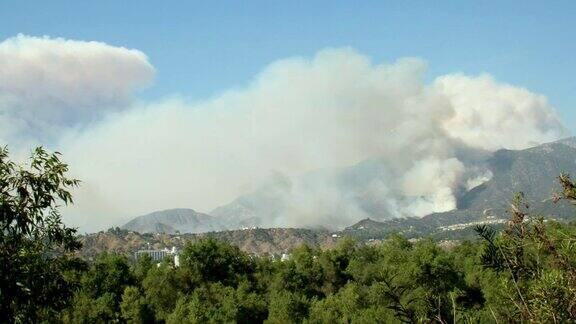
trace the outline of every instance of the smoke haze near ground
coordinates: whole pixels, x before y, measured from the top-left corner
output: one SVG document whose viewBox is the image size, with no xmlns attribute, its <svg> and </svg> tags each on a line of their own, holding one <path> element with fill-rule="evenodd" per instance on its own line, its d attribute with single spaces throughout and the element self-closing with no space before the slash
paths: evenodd
<svg viewBox="0 0 576 324">
<path fill-rule="evenodd" d="M 289 184 L 273 192 L 285 202 L 285 210 L 265 223 L 273 226 L 344 226 L 365 215 L 361 209 L 342 195 L 349 189 L 334 184 L 329 176 L 302 178 L 306 173 L 355 165 L 367 159 L 377 159 L 381 172 L 362 193 L 378 198 L 392 216 L 420 216 L 455 208 L 458 194 L 489 179 L 490 175 L 481 162 L 486 153 L 502 148 L 519 149 L 567 136 L 567 132 L 544 96 L 494 80 L 490 75 L 470 76 L 454 74 L 439 77 L 429 84 L 425 83 L 426 62 L 416 58 L 404 58 L 392 63 L 373 62 L 367 57 L 350 48 L 323 49 L 310 58 L 294 57 L 273 62 L 245 86 L 223 92 L 215 97 L 197 103 L 174 97 L 156 102 L 134 102 L 134 90 L 151 82 L 154 70 L 144 53 L 99 43 L 19 36 L 0 43 L 0 87 L 0 140 L 16 145 L 15 150 L 50 139 L 49 146 L 62 152 L 76 176 L 84 182 L 76 194 L 76 205 L 66 210 L 66 220 L 90 232 L 116 224 L 127 218 L 165 208 L 187 207 L 206 212 L 279 177 Z"/>
</svg>

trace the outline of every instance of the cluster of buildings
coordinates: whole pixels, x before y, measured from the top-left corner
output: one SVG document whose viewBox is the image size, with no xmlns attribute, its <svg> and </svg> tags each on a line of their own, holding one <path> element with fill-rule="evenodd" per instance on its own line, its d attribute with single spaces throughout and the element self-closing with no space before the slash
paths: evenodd
<svg viewBox="0 0 576 324">
<path fill-rule="evenodd" d="M 155 249 L 151 248 L 149 242 L 147 247 L 134 252 L 134 259 L 138 260 L 140 258 L 145 255 L 148 255 L 151 259 L 159 265 L 163 261 L 164 261 L 168 258 L 172 260 L 175 267 L 180 267 L 180 251 L 176 247 L 159 249 Z M 291 259 L 291 254 L 286 252 L 280 254 L 276 254 L 270 253 L 269 256 L 272 260 L 279 261 L 287 261 Z M 250 255 L 258 258 L 259 254 L 255 253 Z"/>
<path fill-rule="evenodd" d="M 158 263 L 163 261 L 167 258 L 171 258 L 173 260 L 174 266 L 179 267 L 180 265 L 180 259 L 179 252 L 176 247 L 172 247 L 172 249 L 165 248 L 160 250 L 154 249 L 147 249 L 139 250 L 134 253 L 134 256 L 136 260 L 144 255 L 148 255 L 154 261 L 158 262 Z"/>
<path fill-rule="evenodd" d="M 509 220 L 507 219 L 503 219 L 497 218 L 494 216 L 487 216 L 486 218 L 482 220 L 474 221 L 467 223 L 461 223 L 450 225 L 437 227 L 439 230 L 444 231 L 450 231 L 461 230 L 466 228 L 475 226 L 480 225 L 488 225 L 501 224 L 505 223 Z"/>
</svg>

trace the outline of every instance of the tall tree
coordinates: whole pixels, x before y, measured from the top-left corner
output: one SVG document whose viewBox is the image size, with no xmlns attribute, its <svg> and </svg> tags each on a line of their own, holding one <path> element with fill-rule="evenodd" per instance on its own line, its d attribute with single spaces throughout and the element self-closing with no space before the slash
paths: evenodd
<svg viewBox="0 0 576 324">
<path fill-rule="evenodd" d="M 182 269 L 183 268 L 190 272 L 191 280 L 195 285 L 199 285 L 209 282 L 220 282 L 226 285 L 236 286 L 241 280 L 253 271 L 254 265 L 246 253 L 243 252 L 236 246 L 218 241 L 212 238 L 209 238 L 201 240 L 194 244 L 187 244 L 181 256 Z"/>
<path fill-rule="evenodd" d="M 82 247 L 76 236 L 76 230 L 65 226 L 62 222 L 58 207 L 72 203 L 72 196 L 69 190 L 78 185 L 79 181 L 67 177 L 68 166 L 60 161 L 59 153 L 49 154 L 42 147 L 34 150 L 27 165 L 18 165 L 9 159 L 7 148 L 0 148 L 0 322 L 34 322 L 38 319 L 48 317 L 65 307 L 72 294 L 73 284 L 69 273 L 82 264 L 66 254 Z"/>
</svg>

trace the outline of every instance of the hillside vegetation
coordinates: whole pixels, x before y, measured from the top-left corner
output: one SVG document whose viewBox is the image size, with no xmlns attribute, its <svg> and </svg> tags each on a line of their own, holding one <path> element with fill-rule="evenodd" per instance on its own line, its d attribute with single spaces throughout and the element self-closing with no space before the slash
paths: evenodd
<svg viewBox="0 0 576 324">
<path fill-rule="evenodd" d="M 251 254 L 261 255 L 278 254 L 289 252 L 299 246 L 304 244 L 314 248 L 330 248 L 335 246 L 337 239 L 331 236 L 330 232 L 305 229 L 278 228 L 266 229 L 257 228 L 241 230 L 214 232 L 199 234 L 189 234 L 139 233 L 117 228 L 113 228 L 106 231 L 80 236 L 83 246 L 78 252 L 78 255 L 85 259 L 92 259 L 102 252 L 112 252 L 129 256 L 137 250 L 146 248 L 161 249 L 167 247 L 174 247 L 181 249 L 188 243 L 193 243 L 205 238 L 213 238 L 219 241 L 227 242 L 240 248 L 240 250 Z"/>
</svg>

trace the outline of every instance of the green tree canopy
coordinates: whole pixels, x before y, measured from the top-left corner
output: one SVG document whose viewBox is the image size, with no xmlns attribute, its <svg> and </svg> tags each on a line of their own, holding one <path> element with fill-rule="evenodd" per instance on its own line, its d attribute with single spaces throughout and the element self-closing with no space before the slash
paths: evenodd
<svg viewBox="0 0 576 324">
<path fill-rule="evenodd" d="M 237 285 L 241 280 L 252 272 L 254 264 L 247 254 L 243 252 L 237 247 L 211 238 L 201 240 L 195 244 L 188 244 L 185 248 L 181 256 L 181 261 L 182 267 L 190 272 L 191 280 L 198 285 L 209 282 L 220 282 L 227 285 Z"/>
<path fill-rule="evenodd" d="M 9 159 L 7 148 L 0 148 L 0 322 L 31 321 L 44 316 L 49 316 L 65 307 L 73 291 L 73 286 L 67 273 L 81 267 L 81 263 L 70 258 L 67 254 L 80 248 L 81 244 L 76 237 L 76 230 L 65 226 L 62 222 L 58 207 L 72 203 L 70 189 L 78 185 L 79 181 L 67 177 L 68 166 L 60 160 L 58 153 L 49 154 L 42 148 L 35 149 L 26 165 L 19 165 Z"/>
</svg>

